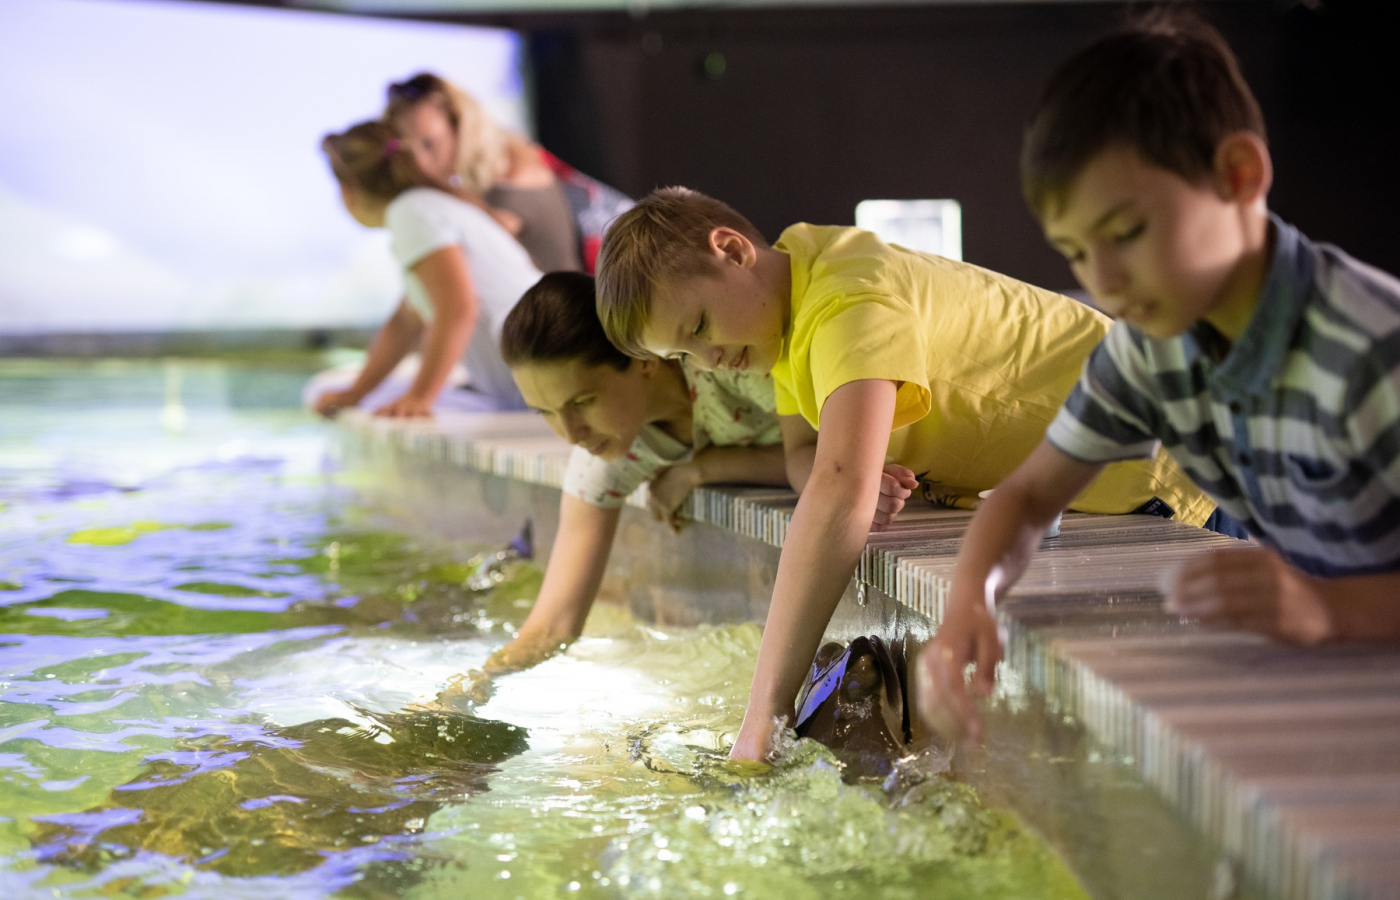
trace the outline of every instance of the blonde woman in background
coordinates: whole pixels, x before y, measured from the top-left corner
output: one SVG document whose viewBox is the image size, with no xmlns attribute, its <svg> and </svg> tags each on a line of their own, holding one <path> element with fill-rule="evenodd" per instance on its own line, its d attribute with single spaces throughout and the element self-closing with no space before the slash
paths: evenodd
<svg viewBox="0 0 1400 900">
<path fill-rule="evenodd" d="M 422 169 L 415 154 L 388 124 L 374 120 L 326 137 L 322 145 L 349 214 L 363 226 L 386 229 L 392 234 L 391 251 L 404 273 L 405 298 L 372 341 L 366 361 L 348 388 L 318 392 L 314 404 L 317 411 L 328 416 L 369 398 L 376 415 L 394 417 L 430 416 L 458 362 L 465 362 L 473 391 L 453 391 L 454 408 L 519 409 L 525 405 L 498 348 L 501 323 L 519 299 L 541 276 L 523 247 L 471 197 Z M 398 363 L 421 345 L 421 363 L 406 388 L 391 377 Z M 397 398 L 377 397 L 386 392 L 398 394 Z"/>
<path fill-rule="evenodd" d="M 471 95 L 432 73 L 421 73 L 389 87 L 385 118 L 411 147 L 424 171 L 458 188 L 481 196 L 497 218 L 519 239 L 542 271 L 591 271 L 603 231 L 612 218 L 631 207 L 632 201 L 617 191 L 577 171 L 526 138 L 495 123 Z"/>
</svg>

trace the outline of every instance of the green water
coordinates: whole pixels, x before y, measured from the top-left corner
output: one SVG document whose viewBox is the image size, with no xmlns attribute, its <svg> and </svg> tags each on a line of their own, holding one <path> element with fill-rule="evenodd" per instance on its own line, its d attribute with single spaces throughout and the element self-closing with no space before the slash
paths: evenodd
<svg viewBox="0 0 1400 900">
<path fill-rule="evenodd" d="M 523 617 L 540 580 L 537 568 L 520 567 L 488 595 L 462 586 L 474 549 L 395 534 L 338 486 L 328 430 L 294 408 L 311 362 L 256 370 L 229 362 L 0 362 L 0 878 L 0 897 L 375 897 L 446 898 L 642 897 L 1077 898 L 1084 896 L 1058 859 L 1007 814 L 983 807 L 969 787 L 910 768 L 897 783 L 847 785 L 828 751 L 806 741 L 790 746 L 782 765 L 759 774 L 729 766 L 724 753 L 739 723 L 759 639 L 756 625 L 658 630 L 601 606 L 583 638 L 560 658 L 501 680 L 489 704 L 468 712 L 423 709 L 452 675 L 479 665 Z"/>
</svg>

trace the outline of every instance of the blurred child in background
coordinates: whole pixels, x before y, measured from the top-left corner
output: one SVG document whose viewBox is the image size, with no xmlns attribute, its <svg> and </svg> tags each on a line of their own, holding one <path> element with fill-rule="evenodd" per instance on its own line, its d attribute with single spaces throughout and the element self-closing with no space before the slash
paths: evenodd
<svg viewBox="0 0 1400 900">
<path fill-rule="evenodd" d="M 523 247 L 470 196 L 423 171 L 413 152 L 388 124 L 372 120 L 325 138 L 322 146 L 339 185 L 346 209 L 362 225 L 390 230 L 393 255 L 404 271 L 405 297 L 371 343 L 366 363 L 348 388 L 323 392 L 315 401 L 315 409 L 325 416 L 358 404 L 387 379 L 402 359 L 422 345 L 419 369 L 401 395 L 375 408 L 375 415 L 395 417 L 429 416 L 458 362 L 466 363 L 472 393 L 457 392 L 458 407 L 473 409 L 520 409 L 524 404 L 498 349 L 501 324 L 518 299 L 541 276 Z"/>
<path fill-rule="evenodd" d="M 496 123 L 470 94 L 432 73 L 422 73 L 389 86 L 385 118 L 403 137 L 416 154 L 421 168 L 434 177 L 478 194 L 527 249 L 541 271 L 590 271 L 602 231 L 609 220 L 629 206 L 630 201 L 618 192 L 570 168 L 536 144 Z"/>
</svg>

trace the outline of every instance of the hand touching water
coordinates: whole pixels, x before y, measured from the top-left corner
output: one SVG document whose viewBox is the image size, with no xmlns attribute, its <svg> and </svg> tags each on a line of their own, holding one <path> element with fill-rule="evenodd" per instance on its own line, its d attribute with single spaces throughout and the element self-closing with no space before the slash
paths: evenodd
<svg viewBox="0 0 1400 900">
<path fill-rule="evenodd" d="M 764 715 L 746 716 L 729 754 L 729 759 L 767 762 L 773 751 L 779 725 L 777 718 Z"/>
<path fill-rule="evenodd" d="M 936 634 L 923 651 L 916 667 L 917 702 L 924 722 L 946 739 L 957 742 L 966 738 L 976 742 L 982 739 L 983 725 L 976 701 L 968 692 L 965 673 L 969 664 L 974 664 L 973 691 L 977 697 L 989 697 L 995 685 L 995 669 L 1002 656 L 1002 645 L 994 613 L 996 592 L 1003 576 L 1000 569 L 994 569 L 987 579 L 984 599 L 953 597 Z"/>
</svg>

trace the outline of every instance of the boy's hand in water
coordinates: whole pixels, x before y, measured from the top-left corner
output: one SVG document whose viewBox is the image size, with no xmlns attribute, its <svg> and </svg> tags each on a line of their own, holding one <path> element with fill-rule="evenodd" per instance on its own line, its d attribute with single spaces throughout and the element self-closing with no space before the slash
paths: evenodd
<svg viewBox="0 0 1400 900">
<path fill-rule="evenodd" d="M 379 417 L 400 418 L 432 417 L 432 403 L 410 395 L 406 395 L 375 410 L 374 415 Z"/>
<path fill-rule="evenodd" d="M 1163 584 L 1167 612 L 1198 619 L 1208 626 L 1249 630 L 1288 643 L 1311 645 L 1330 639 L 1335 631 L 1331 610 L 1322 591 L 1322 581 L 1293 568 L 1277 554 L 1260 548 L 1240 547 L 1198 555 L 1167 574 Z"/>
<path fill-rule="evenodd" d="M 968 694 L 965 676 L 967 665 L 975 662 L 974 691 L 979 696 L 988 697 L 994 688 L 995 668 L 1003 655 L 997 624 L 985 603 L 956 601 L 949 604 L 946 618 L 919 658 L 916 668 L 917 703 L 925 724 L 951 742 L 961 742 L 965 737 L 975 742 L 982 740 L 982 720 L 974 698 Z"/>
<path fill-rule="evenodd" d="M 680 463 L 666 469 L 651 482 L 648 489 L 648 508 L 657 521 L 665 523 L 676 533 L 683 523 L 677 516 L 677 511 L 692 491 L 703 483 L 700 467 L 692 463 Z"/>
<path fill-rule="evenodd" d="M 763 715 L 746 715 L 739 732 L 729 754 L 731 760 L 744 760 L 760 762 L 768 762 L 773 751 L 778 725 L 774 717 Z"/>
<path fill-rule="evenodd" d="M 327 418 L 334 418 L 341 410 L 356 406 L 363 398 L 358 392 L 349 389 L 338 391 L 329 391 L 321 394 L 317 397 L 314 407 L 316 413 Z"/>
<path fill-rule="evenodd" d="M 907 500 L 918 486 L 918 479 L 911 470 L 901 465 L 890 463 L 884 466 L 880 487 L 880 493 L 872 525 L 872 531 L 881 531 L 893 523 L 904 507 Z"/>
</svg>

